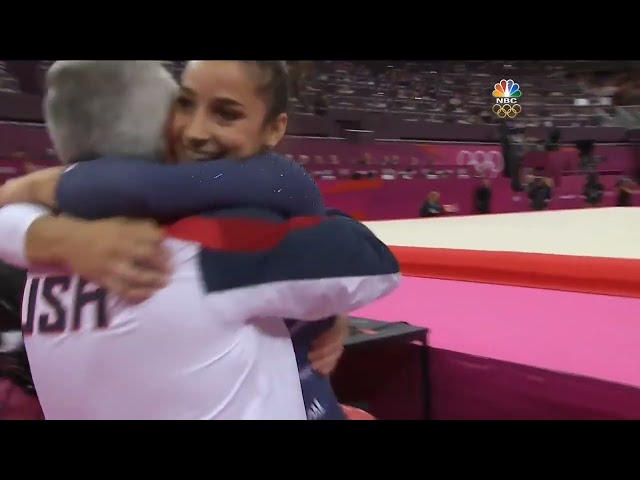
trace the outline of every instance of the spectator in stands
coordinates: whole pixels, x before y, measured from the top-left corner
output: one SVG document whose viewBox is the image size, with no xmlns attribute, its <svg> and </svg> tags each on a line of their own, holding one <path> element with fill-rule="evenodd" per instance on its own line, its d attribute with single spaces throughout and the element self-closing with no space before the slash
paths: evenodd
<svg viewBox="0 0 640 480">
<path fill-rule="evenodd" d="M 484 110 L 479 113 L 479 117 L 482 123 L 489 124 L 494 122 L 494 119 L 490 113 Z"/>
<path fill-rule="evenodd" d="M 46 162 L 51 163 L 59 163 L 59 161 L 52 148 L 47 148 L 45 151 L 42 159 Z"/>
<path fill-rule="evenodd" d="M 323 116 L 327 115 L 328 111 L 328 101 L 326 95 L 322 94 L 318 94 L 315 99 L 314 106 L 314 113 L 319 116 Z"/>
<path fill-rule="evenodd" d="M 431 191 L 428 195 L 427 199 L 421 208 L 419 213 L 420 217 L 424 218 L 429 217 L 435 217 L 443 215 L 445 212 L 444 208 L 440 202 L 440 193 L 435 191 Z"/>
<path fill-rule="evenodd" d="M 301 70 L 299 66 L 296 62 L 288 62 L 290 76 L 291 98 L 299 98 L 302 90 L 303 79 Z"/>
<path fill-rule="evenodd" d="M 28 161 L 25 161 L 24 164 L 25 169 L 25 173 L 31 173 L 39 169 L 40 169 L 40 167 L 32 162 Z"/>
<path fill-rule="evenodd" d="M 553 128 L 548 137 L 544 145 L 545 150 L 550 152 L 553 151 L 558 151 L 560 143 L 561 135 L 561 131 L 557 128 Z"/>
<path fill-rule="evenodd" d="M 372 165 L 373 163 L 372 157 L 370 153 L 364 153 L 364 155 L 358 160 L 357 164 L 360 165 Z"/>
<path fill-rule="evenodd" d="M 597 172 L 589 172 L 586 183 L 583 190 L 583 195 L 585 199 L 588 206 L 595 207 L 601 205 L 603 200 L 604 192 L 604 186 L 600 180 Z"/>
<path fill-rule="evenodd" d="M 18 160 L 24 161 L 26 158 L 26 154 L 25 150 L 21 149 L 17 149 L 19 150 L 14 151 L 11 155 L 12 158 Z"/>
<path fill-rule="evenodd" d="M 490 180 L 487 178 L 483 178 L 481 183 L 475 191 L 474 197 L 474 201 L 476 213 L 482 214 L 486 214 L 490 213 L 491 208 L 491 199 L 492 193 Z"/>
</svg>

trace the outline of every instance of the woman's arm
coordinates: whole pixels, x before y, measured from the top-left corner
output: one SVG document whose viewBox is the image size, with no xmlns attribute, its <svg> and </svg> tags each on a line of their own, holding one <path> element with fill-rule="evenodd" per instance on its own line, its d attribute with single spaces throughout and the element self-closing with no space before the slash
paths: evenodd
<svg viewBox="0 0 640 480">
<path fill-rule="evenodd" d="M 0 260 L 16 267 L 36 271 L 43 269 L 47 271 L 73 272 L 121 295 L 127 300 L 138 301 L 148 298 L 158 289 L 163 287 L 169 279 L 171 268 L 167 253 L 163 248 L 164 232 L 160 227 L 149 221 L 116 218 L 91 222 L 62 216 L 50 216 L 47 209 L 33 205 L 17 204 L 0 208 Z"/>
<path fill-rule="evenodd" d="M 277 155 L 270 154 L 243 161 L 221 160 L 175 165 L 164 165 L 123 158 L 106 158 L 76 165 L 61 175 L 57 190 L 57 204 L 61 211 L 85 219 L 105 218 L 120 215 L 135 217 L 154 218 L 160 220 L 173 219 L 216 208 L 249 206 L 266 208 L 288 216 L 305 216 L 324 215 L 325 210 L 321 193 L 312 178 L 297 164 Z"/>
<path fill-rule="evenodd" d="M 80 218 L 97 219 L 123 215 L 131 217 L 171 220 L 208 210 L 227 207 L 243 207 L 248 206 L 265 208 L 286 216 L 309 216 L 324 215 L 325 209 L 322 196 L 315 182 L 301 166 L 277 155 L 270 154 L 243 161 L 221 160 L 175 165 L 166 165 L 125 158 L 107 158 L 76 164 L 69 168 L 55 167 L 44 169 L 10 181 L 0 188 L 0 205 L 15 203 L 38 203 Z"/>
</svg>

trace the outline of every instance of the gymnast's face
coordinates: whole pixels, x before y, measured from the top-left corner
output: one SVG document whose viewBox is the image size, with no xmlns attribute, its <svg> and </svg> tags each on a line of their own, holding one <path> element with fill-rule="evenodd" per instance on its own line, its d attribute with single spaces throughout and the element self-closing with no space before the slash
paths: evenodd
<svg viewBox="0 0 640 480">
<path fill-rule="evenodd" d="M 242 159 L 248 158 L 275 146 L 282 138 L 286 129 L 287 118 L 285 114 L 270 122 L 265 122 L 268 106 L 266 98 L 257 90 L 259 70 L 249 63 L 237 61 L 194 61 L 189 63 L 183 75 L 181 88 L 175 106 L 171 123 L 170 134 L 175 156 L 178 162 L 223 158 Z"/>
</svg>

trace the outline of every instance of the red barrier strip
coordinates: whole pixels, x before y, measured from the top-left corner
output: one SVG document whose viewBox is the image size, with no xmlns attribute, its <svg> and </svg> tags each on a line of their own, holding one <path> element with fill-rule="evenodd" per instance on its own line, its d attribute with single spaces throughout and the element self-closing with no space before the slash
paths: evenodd
<svg viewBox="0 0 640 480">
<path fill-rule="evenodd" d="M 391 248 L 399 261 L 403 275 L 409 276 L 528 287 L 587 293 L 640 298 L 640 260 L 611 258 L 511 252 L 499 252 L 453 249 L 446 249 L 396 246 Z"/>
</svg>

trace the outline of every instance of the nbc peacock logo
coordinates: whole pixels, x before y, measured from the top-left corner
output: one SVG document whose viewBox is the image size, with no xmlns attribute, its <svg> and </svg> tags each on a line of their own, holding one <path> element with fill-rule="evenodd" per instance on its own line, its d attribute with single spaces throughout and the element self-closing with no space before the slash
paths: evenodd
<svg viewBox="0 0 640 480">
<path fill-rule="evenodd" d="M 522 93 L 518 84 L 511 79 L 507 80 L 503 79 L 494 85 L 493 96 L 495 99 L 495 103 L 492 107 L 492 111 L 500 118 L 507 118 L 514 119 L 522 110 L 522 106 L 518 103 L 518 99 L 521 97 Z"/>
</svg>

